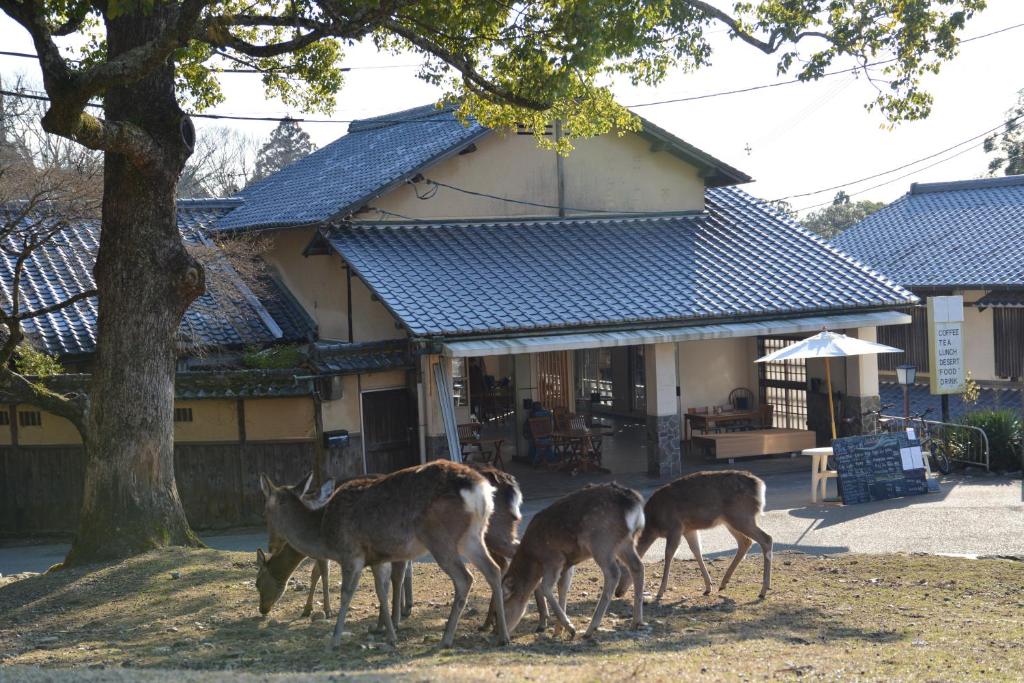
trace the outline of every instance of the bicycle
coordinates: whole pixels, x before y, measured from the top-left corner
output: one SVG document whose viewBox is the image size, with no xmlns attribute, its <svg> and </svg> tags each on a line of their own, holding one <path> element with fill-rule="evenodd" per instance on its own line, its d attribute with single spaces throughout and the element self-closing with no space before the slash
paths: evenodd
<svg viewBox="0 0 1024 683">
<path fill-rule="evenodd" d="M 909 417 L 908 426 L 914 426 L 915 421 L 918 425 L 917 436 L 923 452 L 927 453 L 937 470 L 947 476 L 952 472 L 952 460 L 950 456 L 950 444 L 942 437 L 937 434 L 935 429 L 926 421 L 926 416 L 932 412 L 933 408 L 929 408 L 919 413 Z"/>
</svg>

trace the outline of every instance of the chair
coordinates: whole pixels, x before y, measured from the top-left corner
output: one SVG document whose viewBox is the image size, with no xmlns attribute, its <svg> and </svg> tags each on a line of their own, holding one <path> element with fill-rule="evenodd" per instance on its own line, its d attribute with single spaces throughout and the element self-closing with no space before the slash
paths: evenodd
<svg viewBox="0 0 1024 683">
<path fill-rule="evenodd" d="M 731 406 L 733 410 L 742 411 L 752 410 L 754 407 L 754 397 L 753 393 L 750 389 L 743 387 L 732 389 L 728 397 L 728 402 Z"/>
<path fill-rule="evenodd" d="M 529 439 L 537 454 L 536 459 L 537 462 L 543 462 L 545 453 L 556 454 L 554 439 L 554 431 L 552 418 L 544 416 L 528 418 Z"/>
<path fill-rule="evenodd" d="M 598 433 L 591 429 L 586 420 L 586 416 L 579 414 L 570 415 L 570 427 L 572 432 L 585 432 L 589 433 L 589 439 L 591 446 L 592 454 L 597 464 L 600 465 L 602 454 L 602 436 Z"/>
<path fill-rule="evenodd" d="M 482 425 L 476 422 L 466 423 L 457 425 L 458 435 L 462 455 L 464 460 L 467 454 L 466 450 L 468 446 L 477 445 L 479 451 L 479 442 Z"/>
</svg>

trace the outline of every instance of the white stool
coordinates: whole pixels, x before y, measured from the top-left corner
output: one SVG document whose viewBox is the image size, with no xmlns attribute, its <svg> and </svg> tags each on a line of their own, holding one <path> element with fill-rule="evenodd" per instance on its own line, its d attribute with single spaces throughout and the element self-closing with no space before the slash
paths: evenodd
<svg viewBox="0 0 1024 683">
<path fill-rule="evenodd" d="M 826 499 L 828 479 L 838 477 L 838 471 L 828 469 L 828 458 L 833 455 L 833 449 L 829 447 L 821 447 L 802 450 L 803 455 L 812 456 L 812 477 L 811 502 L 837 502 L 839 498 Z"/>
</svg>

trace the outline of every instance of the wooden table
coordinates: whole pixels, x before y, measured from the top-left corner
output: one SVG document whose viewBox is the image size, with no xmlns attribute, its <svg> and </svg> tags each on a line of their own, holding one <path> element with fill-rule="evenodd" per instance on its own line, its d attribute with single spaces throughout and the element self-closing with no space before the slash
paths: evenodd
<svg viewBox="0 0 1024 683">
<path fill-rule="evenodd" d="M 562 467 L 576 473 L 591 471 L 608 471 L 601 466 L 599 455 L 593 441 L 594 437 L 604 434 L 588 429 L 586 430 L 555 430 L 552 435 L 556 443 L 560 441 L 572 448 L 571 444 L 578 443 L 578 449 L 572 451 L 572 455 Z"/>
<path fill-rule="evenodd" d="M 704 434 L 691 436 L 694 446 L 703 447 L 708 453 L 712 453 L 716 459 L 727 459 L 731 461 L 737 457 L 755 456 L 799 452 L 814 446 L 817 440 L 814 431 L 782 428 L 771 428 L 731 432 Z"/>
<path fill-rule="evenodd" d="M 715 427 L 717 423 L 744 421 L 750 421 L 759 422 L 762 418 L 762 413 L 759 409 L 750 411 L 728 411 L 716 414 L 710 413 L 686 413 L 684 419 L 684 440 L 690 440 L 694 428 L 700 429 L 705 432 Z"/>
<path fill-rule="evenodd" d="M 470 439 L 460 440 L 460 449 L 467 446 L 476 447 L 483 463 L 491 462 L 502 469 L 506 469 L 505 468 L 501 454 L 501 450 L 504 440 L 503 438 L 482 438 L 478 439 Z M 488 450 L 493 450 L 493 455 L 490 459 L 486 458 L 485 453 Z"/>
<path fill-rule="evenodd" d="M 833 449 L 829 447 L 803 449 L 802 454 L 812 457 L 811 472 L 812 478 L 811 503 L 822 502 L 841 502 L 840 498 L 826 498 L 828 479 L 838 477 L 838 471 L 828 469 L 828 458 L 833 455 Z"/>
</svg>

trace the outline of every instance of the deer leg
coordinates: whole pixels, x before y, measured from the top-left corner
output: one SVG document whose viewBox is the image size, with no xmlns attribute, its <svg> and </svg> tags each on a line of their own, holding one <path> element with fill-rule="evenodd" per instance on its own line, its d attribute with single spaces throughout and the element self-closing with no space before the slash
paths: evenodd
<svg viewBox="0 0 1024 683">
<path fill-rule="evenodd" d="M 685 532 L 683 535 L 687 541 L 689 547 L 697 562 L 703 578 L 705 586 L 704 596 L 711 594 L 711 579 L 702 555 L 700 538 L 698 530 L 692 529 Z"/>
<path fill-rule="evenodd" d="M 604 588 L 589 626 L 583 637 L 592 638 L 596 632 L 608 607 L 619 579 L 620 572 L 618 564 L 614 557 L 595 558 L 601 567 L 605 579 Z"/>
<path fill-rule="evenodd" d="M 548 566 L 545 570 L 539 589 L 545 597 L 549 608 L 554 615 L 556 620 L 553 635 L 557 639 L 563 630 L 569 631 L 570 639 L 575 637 L 576 629 L 569 619 L 561 605 L 555 597 L 553 590 L 555 582 L 560 581 L 560 577 L 571 571 L 569 567 L 563 567 L 560 574 L 558 566 Z"/>
<path fill-rule="evenodd" d="M 390 579 L 392 590 L 392 600 L 391 611 L 392 619 L 395 629 L 399 627 L 402 617 L 403 585 L 405 580 L 406 568 L 407 562 L 394 562 L 390 564 Z"/>
<path fill-rule="evenodd" d="M 322 574 L 320 566 L 320 561 L 315 560 L 311 569 L 310 582 L 306 603 L 300 617 L 308 617 L 311 615 L 316 588 Z M 324 584 L 326 587 L 326 579 Z"/>
<path fill-rule="evenodd" d="M 482 633 L 495 626 L 495 613 L 494 596 L 492 594 L 485 620 L 479 629 Z M 499 567 L 500 573 L 504 576 L 510 563 L 508 558 L 492 555 L 492 557 Z"/>
<path fill-rule="evenodd" d="M 663 571 L 660 586 L 655 598 L 655 603 L 660 602 L 667 588 L 669 579 L 671 565 L 679 545 L 681 536 L 679 530 L 675 530 L 666 535 L 666 544 Z"/>
<path fill-rule="evenodd" d="M 566 610 L 567 596 L 574 575 L 575 565 L 570 565 L 564 568 L 558 582 L 558 596 L 559 604 L 563 612 Z"/>
<path fill-rule="evenodd" d="M 493 560 L 484 543 L 482 536 L 476 537 L 471 535 L 465 542 L 464 552 L 469 560 L 483 575 L 491 588 L 492 596 L 492 602 L 495 608 L 495 618 L 497 629 L 497 643 L 502 646 L 510 643 L 504 606 L 502 583 L 502 573 L 497 563 Z"/>
<path fill-rule="evenodd" d="M 431 553 L 440 567 L 452 579 L 454 591 L 452 607 L 441 642 L 441 647 L 446 648 L 452 647 L 458 622 L 467 600 L 468 594 L 473 582 L 472 577 L 461 561 L 457 554 L 431 551 Z"/>
<path fill-rule="evenodd" d="M 364 564 L 362 558 L 354 558 L 350 557 L 341 567 L 342 580 L 341 585 L 341 599 L 335 627 L 330 644 L 330 648 L 335 649 L 340 647 L 343 632 L 344 624 L 350 604 L 356 590 Z"/>
<path fill-rule="evenodd" d="M 730 525 L 725 525 L 736 540 L 738 545 L 736 553 L 725 573 L 721 581 L 719 588 L 720 593 L 725 589 L 735 570 L 747 553 L 753 542 L 750 538 L 736 530 Z"/>
<path fill-rule="evenodd" d="M 401 610 L 401 615 L 404 619 L 410 616 L 413 605 L 412 570 L 413 563 L 410 559 L 406 564 L 403 582 L 403 592 L 404 598 Z"/>
<path fill-rule="evenodd" d="M 620 552 L 620 558 L 628 571 L 624 571 L 620 568 L 622 576 L 632 575 L 634 592 L 632 630 L 636 630 L 644 626 L 643 613 L 644 565 L 632 543 L 629 543 L 624 550 Z"/>
<path fill-rule="evenodd" d="M 391 615 L 388 609 L 389 587 L 392 570 L 391 564 L 387 562 L 376 563 L 371 568 L 374 578 L 375 588 L 380 607 L 380 614 L 384 621 L 385 636 L 389 644 L 396 645 L 397 637 Z"/>
<path fill-rule="evenodd" d="M 544 594 L 539 587 L 534 593 L 534 597 L 538 612 L 539 622 L 536 631 L 538 633 L 542 633 L 546 631 L 549 615 Z"/>
<path fill-rule="evenodd" d="M 764 599 L 770 588 L 773 553 L 773 538 L 757 525 L 756 521 L 753 517 L 748 520 L 736 520 L 735 529 L 759 544 L 764 560 L 762 583 L 762 589 L 759 595 L 759 599 Z"/>
</svg>

